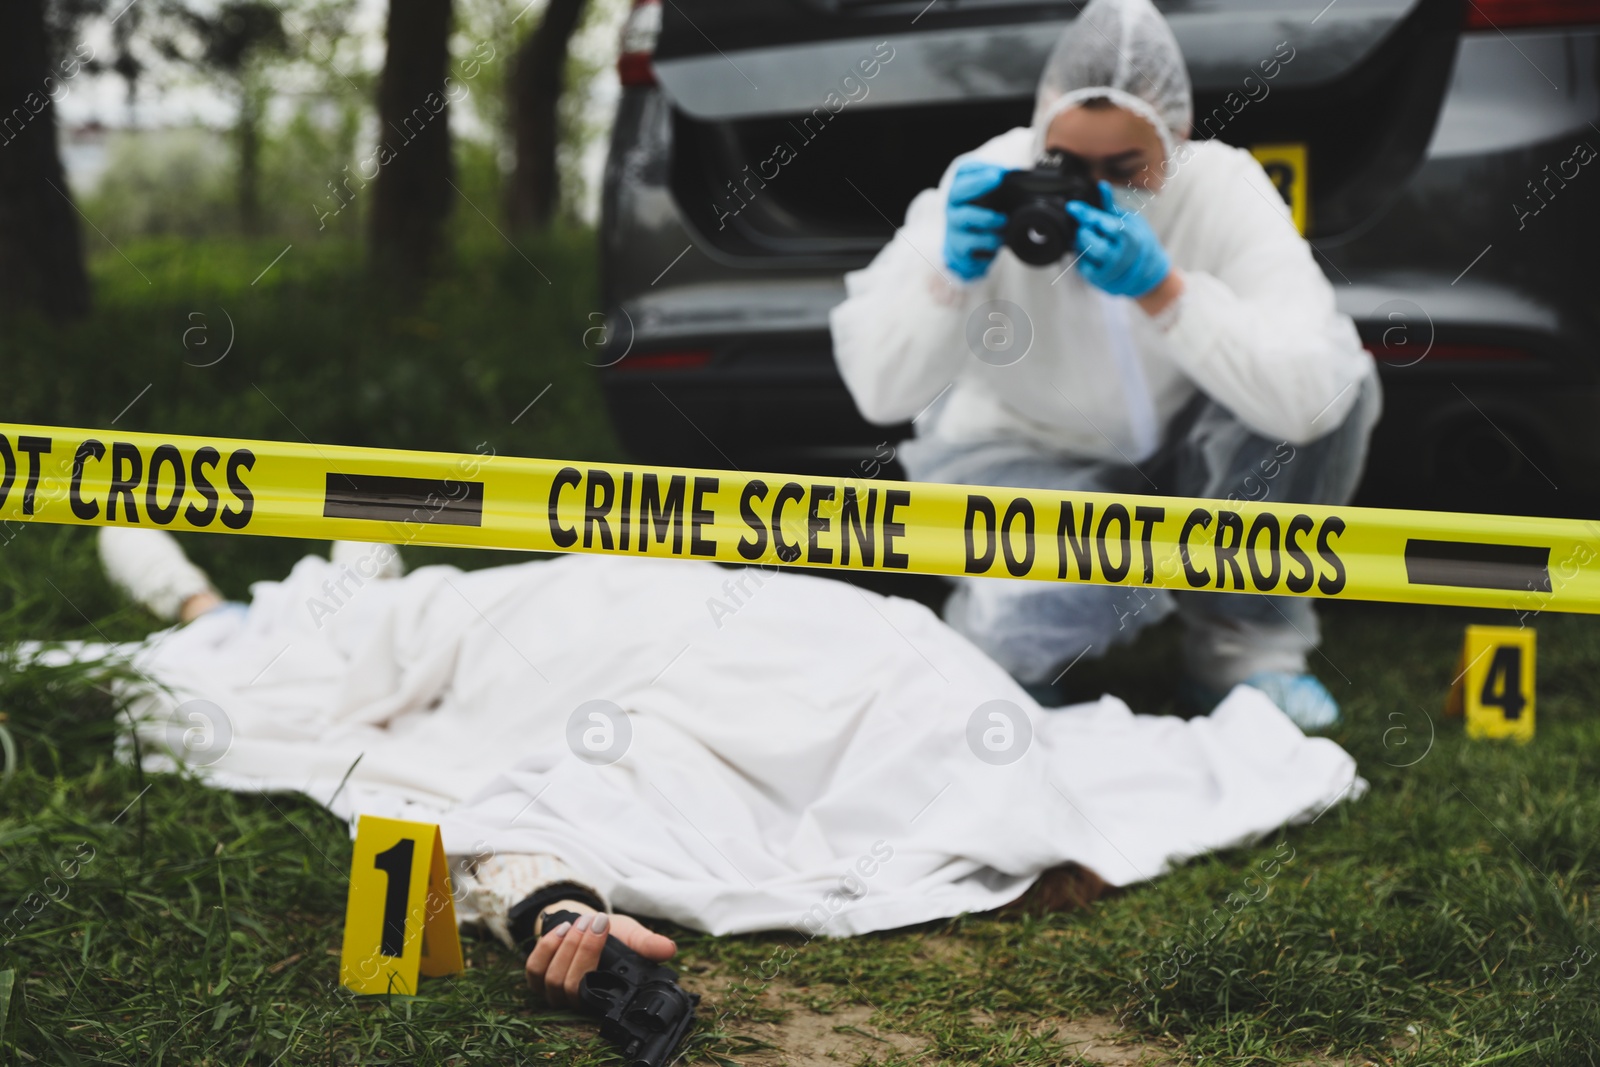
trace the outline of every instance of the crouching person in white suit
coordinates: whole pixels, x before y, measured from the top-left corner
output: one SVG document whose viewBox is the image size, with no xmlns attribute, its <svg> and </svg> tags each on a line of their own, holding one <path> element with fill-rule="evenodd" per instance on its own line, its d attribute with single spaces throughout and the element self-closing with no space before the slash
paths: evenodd
<svg viewBox="0 0 1600 1067">
<path fill-rule="evenodd" d="M 877 424 L 913 421 L 916 434 L 899 452 L 910 478 L 934 482 L 1333 504 L 1346 503 L 1357 486 L 1381 400 L 1375 368 L 1273 185 L 1250 153 L 1216 141 L 1190 142 L 1191 93 L 1182 55 L 1168 26 L 1148 0 L 1093 0 L 1066 30 L 1042 73 L 1033 125 L 1003 134 L 953 161 L 940 184 L 912 201 L 903 227 L 868 267 L 846 277 L 848 297 L 830 317 L 837 364 L 862 413 Z M 1268 693 L 1304 730 L 1336 724 L 1339 706 L 1306 665 L 1320 635 L 1312 603 L 1304 598 L 970 579 L 958 579 L 944 618 L 1049 704 L 1062 702 L 1049 686 L 1080 655 L 1098 656 L 1176 609 L 1185 624 L 1186 701 L 1206 711 L 1236 683 L 1247 681 Z M 1006 246 L 1006 222 L 993 197 L 1007 172 L 1032 168 L 1047 158 L 1081 166 L 1098 184 L 1103 206 L 1077 200 L 1066 205 L 1077 232 L 1058 260 L 1032 267 Z M 1293 54 L 1263 58 L 1266 77 Z"/>
</svg>

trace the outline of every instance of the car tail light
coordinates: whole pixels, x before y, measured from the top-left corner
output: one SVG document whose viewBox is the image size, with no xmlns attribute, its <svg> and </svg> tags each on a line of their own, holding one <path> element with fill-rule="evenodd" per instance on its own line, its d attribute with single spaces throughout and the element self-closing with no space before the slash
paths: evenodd
<svg viewBox="0 0 1600 1067">
<path fill-rule="evenodd" d="M 634 353 L 611 365 L 614 371 L 651 371 L 697 369 L 709 363 L 712 353 L 704 349 L 691 349 Z"/>
<path fill-rule="evenodd" d="M 657 84 L 652 65 L 653 53 L 662 28 L 662 10 L 660 0 L 633 0 L 632 7 L 622 29 L 618 65 L 619 78 L 623 87 L 651 87 Z"/>
<path fill-rule="evenodd" d="M 1600 22 L 1600 0 L 1468 0 L 1466 28 L 1470 30 L 1501 30 L 1513 28 L 1579 24 Z"/>
</svg>

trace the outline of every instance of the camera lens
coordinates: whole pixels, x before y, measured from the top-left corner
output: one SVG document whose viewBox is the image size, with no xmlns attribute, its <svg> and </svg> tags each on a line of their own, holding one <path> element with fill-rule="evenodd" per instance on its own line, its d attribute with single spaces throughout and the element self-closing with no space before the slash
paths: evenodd
<svg viewBox="0 0 1600 1067">
<path fill-rule="evenodd" d="M 1006 243 L 1023 262 L 1035 266 L 1041 266 L 1057 261 L 1066 253 L 1072 236 L 1068 231 L 1069 216 L 1065 214 L 1063 205 L 1042 200 L 1034 200 L 1018 206 L 1011 214 L 1005 232 Z"/>
</svg>

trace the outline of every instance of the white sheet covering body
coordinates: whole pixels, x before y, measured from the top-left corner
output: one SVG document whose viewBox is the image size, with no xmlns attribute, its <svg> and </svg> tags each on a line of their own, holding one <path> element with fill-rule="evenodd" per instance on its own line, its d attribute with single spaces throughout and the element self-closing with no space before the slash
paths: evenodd
<svg viewBox="0 0 1600 1067">
<path fill-rule="evenodd" d="M 1260 692 L 1240 687 L 1210 716 L 1192 721 L 1134 715 L 1116 698 L 1044 712 L 1002 670 L 920 605 L 804 574 L 733 571 L 698 562 L 574 556 L 470 572 L 427 566 L 398 581 L 365 581 L 317 556 L 301 560 L 285 581 L 257 583 L 249 611 L 220 611 L 140 645 L 135 662 L 170 693 L 143 692 L 134 703 L 150 767 L 164 763 L 158 750 L 194 724 L 180 704 L 204 698 L 226 713 L 200 760 L 211 783 L 224 788 L 304 791 L 347 819 L 364 812 L 441 823 L 448 853 L 551 851 L 581 870 L 620 908 L 720 934 L 786 927 L 835 935 L 867 932 L 999 906 L 1017 897 L 1045 868 L 1076 860 L 1117 886 L 1156 876 L 1176 862 L 1312 816 L 1363 787 L 1350 757 L 1331 740 L 1304 737 Z M 567 740 L 574 709 L 595 699 L 623 707 L 631 736 L 625 755 L 606 766 L 580 760 Z M 1031 736 L 1020 759 L 1005 765 L 980 760 L 967 738 L 975 710 L 993 700 L 1009 701 Z"/>
</svg>

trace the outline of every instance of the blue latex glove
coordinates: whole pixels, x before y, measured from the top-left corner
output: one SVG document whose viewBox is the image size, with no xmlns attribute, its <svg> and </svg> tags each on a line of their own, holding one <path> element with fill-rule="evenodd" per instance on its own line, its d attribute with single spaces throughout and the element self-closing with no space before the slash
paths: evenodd
<svg viewBox="0 0 1600 1067">
<path fill-rule="evenodd" d="M 988 271 L 1004 241 L 1003 234 L 1006 218 L 1002 213 L 971 203 L 998 187 L 1007 170 L 997 164 L 968 160 L 961 164 L 954 175 L 947 204 L 946 233 L 943 252 L 946 265 L 957 276 L 968 282 L 982 278 Z"/>
<path fill-rule="evenodd" d="M 1110 186 L 1102 180 L 1099 184 L 1104 202 L 1111 205 L 1111 211 L 1102 210 L 1081 201 L 1068 201 L 1067 210 L 1079 224 L 1076 242 L 1081 256 L 1076 262 L 1077 268 L 1090 283 L 1110 294 L 1136 298 L 1147 294 L 1165 279 L 1171 268 L 1168 257 L 1150 226 L 1141 215 L 1123 210 L 1113 199 Z"/>
</svg>

